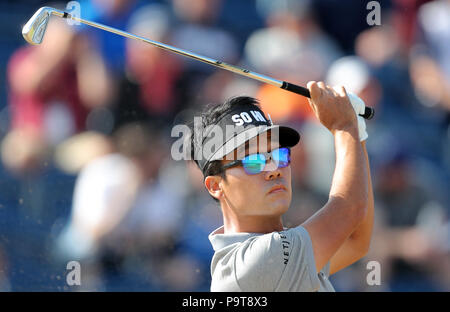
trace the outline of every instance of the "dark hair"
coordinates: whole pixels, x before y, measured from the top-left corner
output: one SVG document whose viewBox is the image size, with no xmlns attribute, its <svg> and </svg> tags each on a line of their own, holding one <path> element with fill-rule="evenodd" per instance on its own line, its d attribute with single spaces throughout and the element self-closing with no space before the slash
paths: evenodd
<svg viewBox="0 0 450 312">
<path fill-rule="evenodd" d="M 209 104 L 201 114 L 201 119 L 202 121 L 198 128 L 194 128 L 194 124 L 192 124 L 191 129 L 192 134 L 191 139 L 190 159 L 193 159 L 197 165 L 201 170 L 199 163 L 195 159 L 194 154 L 196 150 L 202 149 L 203 138 L 202 135 L 204 131 L 208 126 L 216 124 L 223 116 L 237 107 L 243 106 L 254 105 L 259 107 L 259 103 L 258 100 L 252 97 L 244 96 L 238 96 L 229 99 L 220 104 Z M 226 180 L 225 172 L 221 171 L 222 165 L 221 160 L 216 160 L 208 163 L 206 165 L 202 172 L 203 172 L 204 179 L 208 176 L 220 175 L 224 179 Z"/>
</svg>

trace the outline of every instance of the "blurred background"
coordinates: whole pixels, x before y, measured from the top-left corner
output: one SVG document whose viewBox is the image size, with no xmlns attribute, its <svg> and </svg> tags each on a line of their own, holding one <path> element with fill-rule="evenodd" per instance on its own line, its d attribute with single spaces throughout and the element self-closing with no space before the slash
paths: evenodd
<svg viewBox="0 0 450 312">
<path fill-rule="evenodd" d="M 316 121 L 303 97 L 134 41 L 90 27 L 72 26 L 57 18 L 52 18 L 41 46 L 28 46 L 21 35 L 21 28 L 40 6 L 47 5 L 64 9 L 66 2 L 2 0 L 0 4 L 0 148 L 0 291 L 208 291 L 210 284 L 209 264 L 213 253 L 207 235 L 222 224 L 220 209 L 203 189 L 201 172 L 191 163 L 173 160 L 171 156 L 171 127 L 184 121 L 210 103 L 218 103 L 232 96 L 249 95 L 259 99 L 264 110 L 275 122 L 292 126 L 302 133 L 302 141 L 293 151 L 293 202 L 284 220 L 286 226 L 297 226 L 323 206 L 327 199 L 334 166 L 333 137 Z M 82 17 L 300 85 L 310 80 L 323 80 L 331 85 L 342 84 L 376 109 L 375 119 L 367 122 L 369 137 L 367 142 L 374 186 L 376 218 L 371 248 L 367 257 L 330 277 L 337 291 L 450 291 L 449 204 L 450 194 L 450 0 L 381 0 L 381 26 L 370 26 L 367 22 L 367 0 L 340 0 L 226 0 L 93 0 L 79 2 Z M 81 264 L 81 286 L 68 286 L 66 264 L 74 260 Z M 381 268 L 381 285 L 369 286 L 366 281 L 368 261 L 379 261 Z"/>
</svg>

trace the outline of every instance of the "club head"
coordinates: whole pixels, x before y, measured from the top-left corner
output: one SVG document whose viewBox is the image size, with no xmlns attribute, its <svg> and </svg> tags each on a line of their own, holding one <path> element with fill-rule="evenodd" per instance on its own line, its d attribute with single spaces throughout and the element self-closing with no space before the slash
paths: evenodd
<svg viewBox="0 0 450 312">
<path fill-rule="evenodd" d="M 49 7 L 41 7 L 30 19 L 23 27 L 22 34 L 25 40 L 29 43 L 33 45 L 37 45 L 41 43 L 45 34 L 46 29 L 51 15 L 54 9 Z"/>
</svg>

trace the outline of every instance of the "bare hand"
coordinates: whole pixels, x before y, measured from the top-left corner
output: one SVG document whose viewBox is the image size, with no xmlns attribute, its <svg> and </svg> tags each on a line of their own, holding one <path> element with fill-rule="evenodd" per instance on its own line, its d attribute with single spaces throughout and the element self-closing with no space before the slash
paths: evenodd
<svg viewBox="0 0 450 312">
<path fill-rule="evenodd" d="M 310 105 L 316 116 L 322 124 L 334 134 L 337 130 L 343 130 L 356 133 L 358 136 L 358 125 L 355 112 L 348 98 L 344 87 L 342 86 L 334 88 L 327 86 L 322 82 L 310 81 L 307 85 L 311 95 L 311 99 L 308 99 Z"/>
</svg>

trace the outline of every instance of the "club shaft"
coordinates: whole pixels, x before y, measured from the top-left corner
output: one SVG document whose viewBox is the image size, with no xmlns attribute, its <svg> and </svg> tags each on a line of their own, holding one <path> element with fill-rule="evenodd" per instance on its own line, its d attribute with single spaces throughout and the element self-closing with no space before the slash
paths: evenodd
<svg viewBox="0 0 450 312">
<path fill-rule="evenodd" d="M 69 18 L 75 21 L 100 29 L 128 38 L 138 40 L 175 53 L 224 69 L 262 82 L 270 84 L 280 88 L 284 85 L 282 81 L 257 73 L 217 60 L 175 47 L 143 37 L 136 35 L 108 26 L 98 23 L 82 19 L 63 12 L 55 12 L 54 14 L 64 18 Z"/>
<path fill-rule="evenodd" d="M 310 93 L 308 89 L 285 81 L 275 79 L 271 77 L 232 65 L 226 63 L 209 57 L 204 56 L 159 42 L 143 37 L 129 33 L 128 32 L 98 23 L 86 20 L 72 15 L 66 12 L 55 10 L 51 14 L 64 18 L 68 18 L 81 23 L 87 25 L 119 35 L 127 38 L 141 41 L 171 52 L 203 62 L 238 74 L 252 79 L 278 87 L 304 96 L 310 98 Z M 371 119 L 374 114 L 374 110 L 369 107 L 365 107 L 365 113 L 360 115 L 367 119 Z"/>
</svg>

